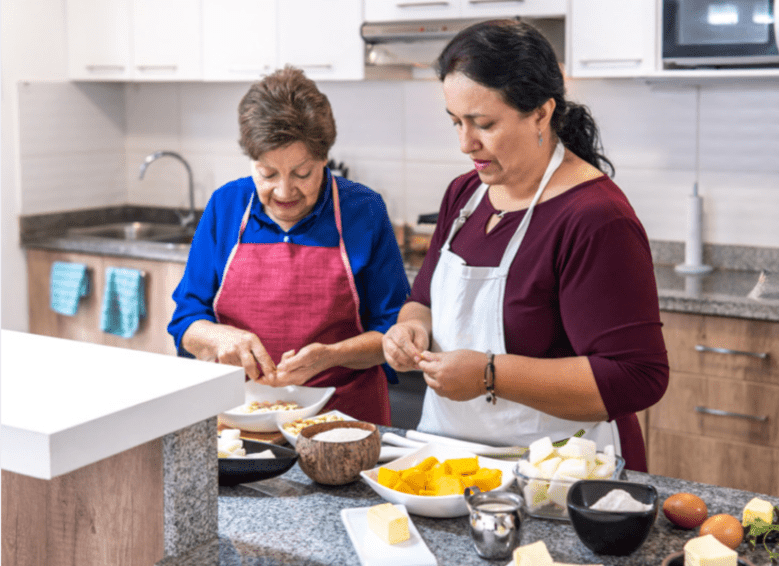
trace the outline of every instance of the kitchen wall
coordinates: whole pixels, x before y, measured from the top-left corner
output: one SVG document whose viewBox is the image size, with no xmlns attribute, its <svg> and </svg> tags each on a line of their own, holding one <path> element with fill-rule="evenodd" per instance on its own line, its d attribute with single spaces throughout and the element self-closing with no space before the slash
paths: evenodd
<svg viewBox="0 0 779 566">
<path fill-rule="evenodd" d="M 248 163 L 237 145 L 236 108 L 247 84 L 75 84 L 65 81 L 64 0 L 2 0 L 2 268 L 2 328 L 27 330 L 25 260 L 18 244 L 18 216 L 123 203 L 186 206 L 186 179 L 181 164 L 169 158 L 150 166 L 143 181 L 138 179 L 138 168 L 145 155 L 160 148 L 181 152 L 193 165 L 197 207 L 203 207 L 212 191 L 225 182 L 248 173 Z M 604 145 L 617 170 L 615 181 L 625 190 L 652 239 L 681 241 L 685 239 L 686 201 L 696 176 L 696 152 L 700 192 L 705 200 L 704 242 L 779 248 L 779 90 L 776 82 L 722 82 L 696 86 L 664 82 L 654 84 L 628 79 L 569 81 L 570 98 L 589 105 L 601 127 Z M 432 81 L 321 83 L 335 110 L 339 136 L 331 156 L 349 165 L 351 177 L 379 191 L 386 199 L 392 220 L 413 222 L 418 214 L 436 211 L 446 185 L 456 175 L 470 168 L 468 159 L 459 153 L 456 135 L 444 111 L 440 85 Z"/>
</svg>

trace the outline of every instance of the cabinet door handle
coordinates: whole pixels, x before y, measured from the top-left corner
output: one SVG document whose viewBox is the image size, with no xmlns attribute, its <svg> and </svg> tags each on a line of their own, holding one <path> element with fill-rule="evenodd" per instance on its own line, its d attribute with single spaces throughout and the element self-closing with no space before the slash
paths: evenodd
<svg viewBox="0 0 779 566">
<path fill-rule="evenodd" d="M 328 63 L 326 64 L 299 64 L 299 66 L 305 69 L 318 70 L 331 70 L 333 67 L 333 65 Z"/>
<path fill-rule="evenodd" d="M 173 64 L 167 65 L 162 64 L 160 65 L 137 65 L 136 67 L 139 71 L 143 72 L 150 71 L 166 71 L 175 72 L 177 69 L 177 65 Z"/>
<path fill-rule="evenodd" d="M 613 59 L 580 59 L 579 63 L 584 66 L 603 65 L 632 65 L 637 66 L 641 64 L 643 60 L 642 58 L 634 58 L 624 59 L 615 58 Z"/>
<path fill-rule="evenodd" d="M 696 406 L 695 411 L 702 414 L 730 417 L 751 420 L 759 422 L 765 422 L 768 420 L 768 416 L 758 416 L 736 413 L 717 409 L 713 409 L 701 406 Z"/>
<path fill-rule="evenodd" d="M 717 353 L 729 355 L 739 355 L 758 358 L 761 359 L 767 359 L 769 355 L 767 352 L 749 352 L 730 349 L 713 347 L 698 344 L 694 347 L 696 351 L 701 352 Z"/>
<path fill-rule="evenodd" d="M 424 2 L 402 2 L 396 3 L 396 7 L 400 8 L 421 7 L 447 6 L 449 6 L 450 2 L 446 1 L 428 1 Z"/>
<path fill-rule="evenodd" d="M 526 0 L 468 0 L 468 4 L 479 4 L 502 3 L 507 3 L 511 2 L 516 3 L 522 3 Z"/>
<path fill-rule="evenodd" d="M 124 71 L 125 67 L 122 65 L 86 65 L 86 70 L 92 73 L 119 72 Z"/>
</svg>

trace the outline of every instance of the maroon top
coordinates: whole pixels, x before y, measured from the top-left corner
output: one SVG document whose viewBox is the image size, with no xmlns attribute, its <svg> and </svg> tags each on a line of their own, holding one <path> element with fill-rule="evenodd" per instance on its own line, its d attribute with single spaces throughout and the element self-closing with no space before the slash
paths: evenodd
<svg viewBox="0 0 779 566">
<path fill-rule="evenodd" d="M 629 469 L 646 472 L 645 447 L 635 413 L 659 402 L 668 385 L 668 364 L 659 315 L 658 297 L 649 243 L 643 227 L 622 191 L 606 175 L 576 186 L 536 206 L 527 232 L 509 271 L 504 302 L 505 347 L 508 353 L 539 358 L 587 356 L 610 420 L 617 421 L 623 456 Z M 497 211 L 486 196 L 453 239 L 452 251 L 472 266 L 498 266 L 505 249 L 526 211 L 508 212 L 492 231 L 485 233 L 487 221 Z M 445 194 L 430 247 L 410 295 L 411 300 L 430 306 L 430 282 L 442 247 L 459 212 L 481 183 L 475 170 L 453 180 Z"/>
</svg>

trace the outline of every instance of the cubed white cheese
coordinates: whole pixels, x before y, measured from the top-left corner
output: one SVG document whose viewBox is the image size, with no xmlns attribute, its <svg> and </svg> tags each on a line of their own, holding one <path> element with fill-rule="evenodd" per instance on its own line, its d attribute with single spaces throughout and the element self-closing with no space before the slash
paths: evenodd
<svg viewBox="0 0 779 566">
<path fill-rule="evenodd" d="M 548 493 L 549 481 L 547 480 L 530 480 L 523 489 L 523 493 L 527 507 L 532 511 L 540 508 L 549 503 Z"/>
<path fill-rule="evenodd" d="M 549 482 L 549 487 L 547 493 L 549 500 L 553 503 L 565 509 L 567 508 L 567 496 L 570 486 L 578 480 L 578 478 L 557 474 L 555 478 Z"/>
<path fill-rule="evenodd" d="M 562 458 L 558 457 L 552 457 L 554 458 L 549 458 L 539 463 L 537 467 L 540 473 L 540 477 L 551 479 L 557 470 L 558 466 L 562 462 Z"/>
<path fill-rule="evenodd" d="M 530 463 L 528 460 L 519 460 L 518 465 L 518 471 L 523 475 L 528 478 L 533 478 L 540 477 L 540 472 L 539 468 Z"/>
<path fill-rule="evenodd" d="M 561 461 L 556 470 L 555 475 L 560 476 L 562 475 L 582 479 L 586 478 L 588 475 L 588 468 L 587 463 L 584 459 L 578 458 L 569 458 Z"/>
<path fill-rule="evenodd" d="M 745 506 L 742 516 L 742 524 L 746 526 L 758 518 L 770 524 L 773 522 L 773 505 L 768 501 L 755 497 Z"/>
<path fill-rule="evenodd" d="M 588 477 L 591 479 L 608 479 L 612 477 L 614 473 L 615 469 L 615 464 L 604 463 L 596 466 L 590 473 Z"/>
<path fill-rule="evenodd" d="M 367 512 L 367 519 L 369 528 L 383 540 L 386 544 L 395 544 L 410 539 L 410 534 L 408 524 L 408 517 L 391 503 L 386 503 L 370 507 Z"/>
<path fill-rule="evenodd" d="M 737 552 L 724 545 L 711 534 L 691 539 L 684 545 L 685 561 L 685 566 L 737 566 Z"/>
<path fill-rule="evenodd" d="M 219 438 L 223 440 L 236 440 L 240 438 L 241 430 L 239 429 L 224 429 L 219 433 Z"/>
<path fill-rule="evenodd" d="M 223 452 L 232 453 L 242 448 L 243 444 L 240 439 L 235 440 L 229 439 L 221 439 L 221 437 L 218 441 L 218 451 Z"/>
<path fill-rule="evenodd" d="M 544 437 L 531 443 L 528 448 L 528 459 L 532 464 L 536 465 L 551 455 L 555 454 L 555 449 L 550 438 L 551 437 Z"/>
<path fill-rule="evenodd" d="M 575 437 L 571 437 L 566 443 L 565 445 L 557 449 L 558 454 L 564 458 L 580 458 L 586 461 L 594 461 L 596 454 L 596 444 L 594 441 L 587 439 Z"/>
<path fill-rule="evenodd" d="M 514 566 L 552 566 L 553 560 L 544 542 L 540 539 L 539 541 L 516 548 L 513 552 L 513 556 Z"/>
</svg>

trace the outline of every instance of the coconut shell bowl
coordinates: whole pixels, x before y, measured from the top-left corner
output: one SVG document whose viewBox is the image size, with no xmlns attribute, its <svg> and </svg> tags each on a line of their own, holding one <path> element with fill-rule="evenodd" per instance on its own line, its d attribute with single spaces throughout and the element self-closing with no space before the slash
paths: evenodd
<svg viewBox="0 0 779 566">
<path fill-rule="evenodd" d="M 381 438 L 378 428 L 371 423 L 360 421 L 338 421 L 320 423 L 306 427 L 300 433 L 295 446 L 299 456 L 298 465 L 309 478 L 318 483 L 328 485 L 344 485 L 360 479 L 360 472 L 375 467 L 378 461 L 381 447 Z M 336 429 L 347 429 L 336 433 L 327 433 L 342 437 L 360 434 L 349 429 L 361 429 L 370 433 L 366 436 L 356 440 L 333 439 L 323 440 L 314 438 L 318 435 Z"/>
</svg>

